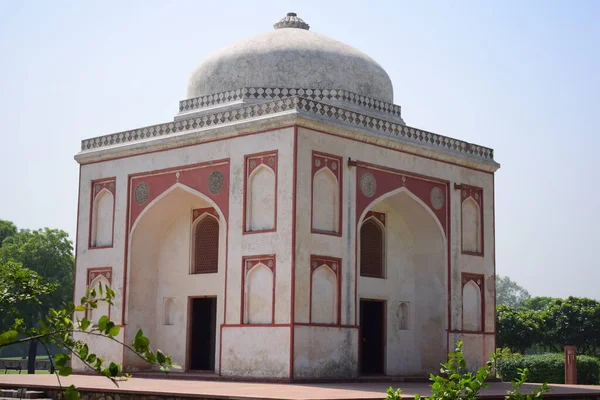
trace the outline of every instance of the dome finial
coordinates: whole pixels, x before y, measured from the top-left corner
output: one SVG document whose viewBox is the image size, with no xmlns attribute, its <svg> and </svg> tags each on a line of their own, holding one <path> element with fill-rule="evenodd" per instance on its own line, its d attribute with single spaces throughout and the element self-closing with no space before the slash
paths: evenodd
<svg viewBox="0 0 600 400">
<path fill-rule="evenodd" d="M 274 24 L 274 28 L 276 29 L 289 28 L 293 28 L 309 30 L 310 26 L 303 20 L 297 16 L 297 14 L 293 12 L 289 12 L 286 16 L 278 22 Z"/>
</svg>

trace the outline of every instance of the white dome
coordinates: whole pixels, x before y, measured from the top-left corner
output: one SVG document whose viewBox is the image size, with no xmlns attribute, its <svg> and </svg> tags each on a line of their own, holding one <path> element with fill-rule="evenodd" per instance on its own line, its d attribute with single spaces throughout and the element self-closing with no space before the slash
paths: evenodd
<svg viewBox="0 0 600 400">
<path fill-rule="evenodd" d="M 276 30 L 237 42 L 218 51 L 206 58 L 192 74 L 188 86 L 188 99 L 247 87 L 278 88 L 328 89 L 341 89 L 390 103 L 393 103 L 393 89 L 391 80 L 383 68 L 371 58 L 358 50 L 340 42 L 322 35 L 308 31 L 308 25 L 292 13 L 275 25 Z"/>
</svg>

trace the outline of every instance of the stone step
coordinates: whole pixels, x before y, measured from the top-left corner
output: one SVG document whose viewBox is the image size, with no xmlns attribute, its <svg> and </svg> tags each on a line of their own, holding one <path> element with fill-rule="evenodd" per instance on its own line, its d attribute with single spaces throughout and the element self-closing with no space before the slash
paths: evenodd
<svg viewBox="0 0 600 400">
<path fill-rule="evenodd" d="M 22 389 L 0 389 L 0 400 L 11 398 L 10 399 L 20 398 L 23 399 L 41 399 L 47 397 L 43 391 L 30 390 Z"/>
</svg>

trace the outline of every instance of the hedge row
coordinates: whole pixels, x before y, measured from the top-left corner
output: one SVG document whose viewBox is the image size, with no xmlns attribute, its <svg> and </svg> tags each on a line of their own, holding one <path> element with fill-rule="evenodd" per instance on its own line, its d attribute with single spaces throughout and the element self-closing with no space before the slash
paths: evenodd
<svg viewBox="0 0 600 400">
<path fill-rule="evenodd" d="M 540 355 L 534 355 L 518 356 L 499 359 L 497 363 L 497 371 L 503 381 L 510 381 L 518 376 L 518 369 L 529 368 L 529 382 L 541 383 L 545 382 L 559 384 L 564 383 L 564 354 L 542 354 Z M 600 384 L 600 362 L 597 358 L 589 356 L 577 355 L 577 383 L 582 384 L 595 385 Z"/>
</svg>

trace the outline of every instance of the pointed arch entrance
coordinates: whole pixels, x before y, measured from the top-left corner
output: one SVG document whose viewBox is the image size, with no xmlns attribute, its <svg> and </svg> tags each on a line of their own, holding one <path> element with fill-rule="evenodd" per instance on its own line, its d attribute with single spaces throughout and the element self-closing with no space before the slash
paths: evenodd
<svg viewBox="0 0 600 400">
<path fill-rule="evenodd" d="M 357 287 L 357 300 L 360 304 L 358 320 L 361 331 L 359 340 L 360 374 L 372 373 L 390 375 L 421 375 L 436 371 L 447 354 L 448 294 L 446 221 L 446 184 L 439 182 L 422 180 L 412 177 L 368 169 L 359 167 L 357 171 Z M 360 232 L 364 224 L 372 224 L 375 216 L 383 233 L 377 236 L 382 240 L 376 252 L 383 254 L 381 263 L 383 272 L 380 276 L 361 274 L 359 266 L 370 264 L 360 259 L 369 253 L 362 246 L 374 246 L 372 236 L 361 238 Z M 412 315 L 409 322 L 397 320 L 404 315 Z M 380 315 L 381 320 L 373 321 L 374 315 Z M 379 357 L 373 355 L 373 351 L 380 351 Z M 441 191 L 442 201 L 440 201 L 437 191 Z M 381 332 L 374 331 L 375 327 L 380 327 Z M 368 341 L 380 340 L 381 344 Z"/>
<path fill-rule="evenodd" d="M 126 342 L 131 343 L 138 329 L 142 329 L 156 347 L 172 355 L 173 359 L 190 369 L 215 370 L 218 352 L 217 327 L 223 322 L 223 309 L 226 254 L 226 218 L 216 202 L 206 195 L 178 181 L 148 203 L 133 222 L 129 236 L 126 324 Z M 205 219 L 194 217 L 198 210 L 212 210 L 208 217 L 216 228 L 211 230 L 211 235 L 218 234 L 218 247 L 215 258 L 217 265 L 204 273 L 198 273 L 194 267 L 197 237 L 204 232 L 195 228 Z M 126 353 L 124 362 L 128 371 L 144 368 L 148 365 L 131 353 Z M 163 324 L 163 298 L 172 298 L 169 324 Z"/>
</svg>

